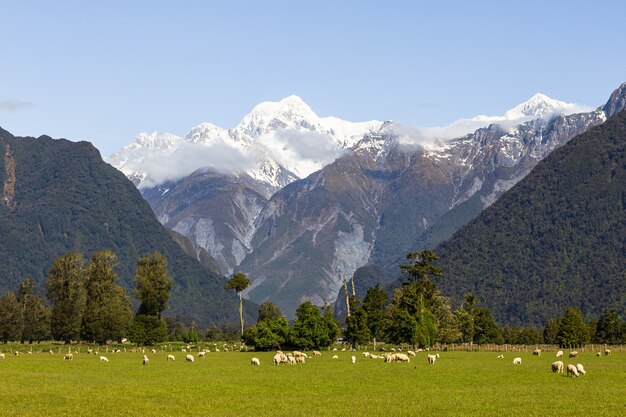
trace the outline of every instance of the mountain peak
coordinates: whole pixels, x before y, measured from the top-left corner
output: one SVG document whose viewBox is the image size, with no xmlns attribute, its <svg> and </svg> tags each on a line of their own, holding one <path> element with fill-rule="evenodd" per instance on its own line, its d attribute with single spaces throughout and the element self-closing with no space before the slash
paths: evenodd
<svg viewBox="0 0 626 417">
<path fill-rule="evenodd" d="M 542 117 L 554 113 L 565 113 L 577 106 L 573 104 L 553 99 L 541 93 L 537 93 L 526 101 L 516 106 L 505 113 L 505 118 L 510 120 L 528 117 Z"/>
<path fill-rule="evenodd" d="M 290 128 L 297 129 L 301 127 L 310 128 L 319 121 L 319 117 L 299 96 L 291 95 L 277 102 L 262 102 L 257 105 L 245 116 L 236 128 L 249 136 L 256 137 L 278 128 Z"/>
</svg>

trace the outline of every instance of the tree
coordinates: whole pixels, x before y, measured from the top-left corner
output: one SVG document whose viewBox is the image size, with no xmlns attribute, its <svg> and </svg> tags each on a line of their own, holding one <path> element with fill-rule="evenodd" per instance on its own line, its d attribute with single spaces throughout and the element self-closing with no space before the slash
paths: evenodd
<svg viewBox="0 0 626 417">
<path fill-rule="evenodd" d="M 284 318 L 284 316 L 279 308 L 275 303 L 269 301 L 265 301 L 259 306 L 257 323 L 266 320 L 272 320 Z"/>
<path fill-rule="evenodd" d="M 167 270 L 167 259 L 157 251 L 152 255 L 143 257 L 138 260 L 134 282 L 135 286 L 134 295 L 141 303 L 138 314 L 147 315 L 155 315 L 160 316 L 161 312 L 166 309 L 170 291 L 174 283 Z"/>
<path fill-rule="evenodd" d="M 322 348 L 328 346 L 333 343 L 338 333 L 338 326 L 330 308 L 326 308 L 323 317 L 320 313 L 319 308 L 307 300 L 299 306 L 296 312 L 296 317 L 291 334 L 291 343 L 295 346 L 302 349 Z"/>
<path fill-rule="evenodd" d="M 224 287 L 226 289 L 234 289 L 239 296 L 240 301 L 239 306 L 239 310 L 241 330 L 241 335 L 243 336 L 244 329 L 243 312 L 243 306 L 242 291 L 246 289 L 250 284 L 251 282 L 244 273 L 236 273 L 229 279 L 227 283 Z"/>
<path fill-rule="evenodd" d="M 557 339 L 557 335 L 559 323 L 557 319 L 548 319 L 544 328 L 543 333 L 543 337 L 544 343 L 549 344 L 556 344 L 558 343 Z"/>
<path fill-rule="evenodd" d="M 135 343 L 149 345 L 167 340 L 168 332 L 167 325 L 161 316 L 161 312 L 166 308 L 173 282 L 167 271 L 167 262 L 164 256 L 157 252 L 150 256 L 145 256 L 139 259 L 134 281 L 135 287 L 134 296 L 140 300 L 141 304 L 129 330 L 129 339 Z"/>
<path fill-rule="evenodd" d="M 352 309 L 352 314 L 346 318 L 347 330 L 346 328 L 345 336 L 354 349 L 359 345 L 365 345 L 369 343 L 371 339 L 371 334 L 367 324 L 368 317 L 364 308 L 360 306 Z"/>
<path fill-rule="evenodd" d="M 23 323 L 22 308 L 17 298 L 13 292 L 9 290 L 0 300 L 0 340 L 4 342 L 21 340 L 21 338 Z"/>
<path fill-rule="evenodd" d="M 441 277 L 443 274 L 443 269 L 439 266 L 434 265 L 432 264 L 440 258 L 432 251 L 427 249 L 421 252 L 414 252 L 407 254 L 407 258 L 409 261 L 409 265 L 400 265 L 400 269 L 408 276 L 408 282 L 420 284 L 426 288 L 424 289 L 434 291 L 434 283 L 433 285 L 429 277 Z"/>
<path fill-rule="evenodd" d="M 83 319 L 82 337 L 86 340 L 90 340 L 103 345 L 109 340 L 120 340 L 125 336 L 132 319 L 132 312 L 129 298 L 124 289 L 117 285 L 118 278 L 115 270 L 117 257 L 111 250 L 102 250 L 94 253 L 88 268 L 88 276 L 86 285 L 87 293 L 87 298 L 85 312 Z"/>
<path fill-rule="evenodd" d="M 379 284 L 377 283 L 375 287 L 371 287 L 367 289 L 365 297 L 363 301 L 363 308 L 367 315 L 367 324 L 375 344 L 377 339 L 381 338 L 384 330 L 383 326 L 388 302 L 388 293 L 381 289 Z"/>
<path fill-rule="evenodd" d="M 588 341 L 588 330 L 583 320 L 582 314 L 579 309 L 572 307 L 568 307 L 566 311 L 559 321 L 556 338 L 558 343 L 561 347 L 570 347 L 568 346 L 576 347 L 581 346 Z"/>
<path fill-rule="evenodd" d="M 85 263 L 81 253 L 71 252 L 56 259 L 53 264 L 46 280 L 46 288 L 48 299 L 52 302 L 51 323 L 51 332 L 53 337 L 58 340 L 64 340 L 67 344 L 72 340 L 78 340 L 80 336 L 81 325 L 86 303 L 86 291 L 85 287 L 86 277 Z"/>
<path fill-rule="evenodd" d="M 604 310 L 597 323 L 594 340 L 596 343 L 613 344 L 619 344 L 624 342 L 624 325 L 617 311 L 613 310 Z"/>
<path fill-rule="evenodd" d="M 242 338 L 245 344 L 254 346 L 256 350 L 264 351 L 267 350 L 280 349 L 289 339 L 290 330 L 287 320 L 278 307 L 273 302 L 263 302 L 259 308 L 259 317 L 256 325 L 245 330 Z"/>
<path fill-rule="evenodd" d="M 484 344 L 491 343 L 500 344 L 504 343 L 502 332 L 493 319 L 493 318 L 489 309 L 484 307 L 479 307 L 475 309 L 474 320 L 474 330 L 475 328 L 473 342 L 479 344 Z"/>
<path fill-rule="evenodd" d="M 18 297 L 18 301 L 21 305 L 23 318 L 23 327 L 21 339 L 22 342 L 27 341 L 30 343 L 43 340 L 49 336 L 50 332 L 50 310 L 45 306 L 43 298 L 36 295 L 36 290 L 35 282 L 32 277 L 28 277 L 20 284 Z"/>
</svg>

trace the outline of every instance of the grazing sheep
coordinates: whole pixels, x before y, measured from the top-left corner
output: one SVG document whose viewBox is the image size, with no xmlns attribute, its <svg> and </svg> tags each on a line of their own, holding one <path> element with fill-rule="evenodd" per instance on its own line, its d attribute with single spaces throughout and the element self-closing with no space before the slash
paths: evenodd
<svg viewBox="0 0 626 417">
<path fill-rule="evenodd" d="M 99 356 L 100 362 L 109 362 L 108 358 L 104 356 L 100 356 L 100 358 Z"/>
<path fill-rule="evenodd" d="M 319 351 L 313 351 L 314 356 L 321 356 L 321 352 Z"/>
<path fill-rule="evenodd" d="M 188 362 L 192 362 L 193 364 L 194 360 L 194 356 L 190 354 L 187 354 L 186 357 L 186 361 Z"/>
<path fill-rule="evenodd" d="M 47 352 L 52 355 L 53 353 L 54 355 L 54 353 L 51 349 Z"/>
<path fill-rule="evenodd" d="M 296 364 L 297 362 L 296 363 L 296 358 L 293 356 L 289 356 L 288 354 L 287 359 L 288 357 L 288 363 L 292 365 Z"/>
<path fill-rule="evenodd" d="M 167 355 L 167 361 L 175 361 L 175 356 L 171 354 Z"/>
<path fill-rule="evenodd" d="M 71 353 L 69 353 L 64 356 L 64 360 L 73 360 L 73 354 Z M 16 353 L 17 355 L 17 352 Z"/>
<path fill-rule="evenodd" d="M 336 346 L 334 349 L 333 347 L 333 351 L 337 351 L 337 350 Z"/>
<path fill-rule="evenodd" d="M 540 356 L 541 354 L 541 350 L 539 349 L 535 349 L 532 354 L 534 356 Z"/>
<path fill-rule="evenodd" d="M 254 357 L 252 358 L 251 359 L 251 365 L 254 366 L 260 366 L 260 360 L 258 358 Z"/>
<path fill-rule="evenodd" d="M 4 353 L 0 353 L 0 359 L 5 359 L 5 354 Z"/>
<path fill-rule="evenodd" d="M 295 361 L 298 363 L 305 363 L 305 358 L 306 360 L 305 356 L 300 355 L 295 357 Z"/>
<path fill-rule="evenodd" d="M 91 348 L 87 350 L 87 354 L 92 354 L 93 352 L 93 348 L 92 350 Z"/>
<path fill-rule="evenodd" d="M 205 351 L 200 351 L 199 353 L 198 351 L 197 357 L 200 358 L 204 358 L 206 353 Z"/>
<path fill-rule="evenodd" d="M 356 363 L 356 356 L 353 355 L 351 358 L 351 363 L 354 364 Z"/>
<path fill-rule="evenodd" d="M 578 377 L 579 375 L 579 373 L 576 367 L 572 364 L 568 364 L 567 367 L 567 373 L 568 377 Z"/>
<path fill-rule="evenodd" d="M 597 352 L 596 355 L 597 357 L 601 357 L 602 353 L 601 355 L 601 352 Z"/>
<path fill-rule="evenodd" d="M 503 359 L 504 357 L 504 355 L 502 354 L 500 355 L 498 355 L 497 358 L 499 359 Z"/>
<path fill-rule="evenodd" d="M 339 356 L 335 355 L 331 358 L 334 359 L 338 359 L 338 357 Z"/>
<path fill-rule="evenodd" d="M 185 353 L 188 351 L 184 348 L 181 348 L 181 352 Z"/>
<path fill-rule="evenodd" d="M 611 350 L 609 349 L 605 349 L 604 354 L 607 356 L 611 354 Z"/>
<path fill-rule="evenodd" d="M 416 355 L 417 354 L 413 351 L 412 350 L 408 350 L 407 353 L 410 357 L 411 356 L 415 357 Z"/>
<path fill-rule="evenodd" d="M 521 357 L 516 357 L 515 359 L 514 357 L 513 364 L 516 365 L 521 364 L 522 360 Z"/>
<path fill-rule="evenodd" d="M 433 365 L 435 362 L 437 357 L 435 356 L 437 355 L 429 355 L 428 354 L 427 359 L 428 364 Z"/>
<path fill-rule="evenodd" d="M 392 347 L 390 350 L 393 352 L 396 352 L 396 349 Z"/>
<path fill-rule="evenodd" d="M 393 357 L 393 361 L 396 362 L 405 362 L 410 363 L 410 360 L 409 356 L 403 353 L 397 353 L 392 355 Z"/>
<path fill-rule="evenodd" d="M 277 352 L 276 353 L 281 355 L 285 354 L 280 350 L 277 350 Z"/>
<path fill-rule="evenodd" d="M 273 358 L 273 361 L 275 365 L 280 365 L 278 364 L 282 363 L 282 354 L 280 353 L 276 353 Z"/>
<path fill-rule="evenodd" d="M 552 373 L 553 372 L 558 373 L 562 373 L 563 371 L 564 365 L 562 361 L 556 361 L 551 364 Z"/>
<path fill-rule="evenodd" d="M 149 363 L 149 359 L 145 354 L 143 357 L 143 361 L 142 363 L 143 365 L 147 365 Z"/>
<path fill-rule="evenodd" d="M 560 358 L 563 357 L 563 352 L 564 351 L 561 350 L 557 351 L 556 356 L 556 358 Z"/>
<path fill-rule="evenodd" d="M 579 364 L 576 365 L 576 368 L 579 374 L 581 375 L 585 375 L 586 374 L 586 370 L 585 372 L 583 365 L 579 363 Z"/>
<path fill-rule="evenodd" d="M 364 352 L 362 353 L 363 357 L 369 358 L 371 356 L 369 352 Z"/>
<path fill-rule="evenodd" d="M 440 354 L 438 353 L 437 352 L 435 356 L 438 358 L 440 358 Z"/>
<path fill-rule="evenodd" d="M 579 353 L 577 352 L 579 351 L 573 351 L 569 353 L 569 358 L 577 357 Z"/>
</svg>

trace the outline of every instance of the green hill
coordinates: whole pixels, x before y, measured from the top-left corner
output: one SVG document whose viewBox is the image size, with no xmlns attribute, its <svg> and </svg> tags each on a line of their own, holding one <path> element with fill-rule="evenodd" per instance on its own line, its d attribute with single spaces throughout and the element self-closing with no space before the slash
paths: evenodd
<svg viewBox="0 0 626 417">
<path fill-rule="evenodd" d="M 603 124 L 589 130 L 553 152 L 535 167 L 533 171 L 475 219 L 455 233 L 451 238 L 434 250 L 442 259 L 445 277 L 437 283 L 438 287 L 458 300 L 467 292 L 475 292 L 483 303 L 490 308 L 500 324 L 544 324 L 547 318 L 560 316 L 568 305 L 578 306 L 588 318 L 597 317 L 602 310 L 612 308 L 626 314 L 626 112 L 621 112 Z"/>
<path fill-rule="evenodd" d="M 54 258 L 71 251 L 80 251 L 88 259 L 94 251 L 105 248 L 113 250 L 119 257 L 118 273 L 123 285 L 129 290 L 132 286 L 135 264 L 141 256 L 158 250 L 168 258 L 170 272 L 175 282 L 166 314 L 188 321 L 193 320 L 203 324 L 238 321 L 238 305 L 234 293 L 223 289 L 225 279 L 201 265 L 193 258 L 186 254 L 156 219 L 150 207 L 130 181 L 120 172 L 103 161 L 97 149 L 87 142 L 76 143 L 61 139 L 55 141 L 49 137 L 15 137 L 0 128 L 0 184 L 3 188 L 0 204 L 0 293 L 15 288 L 26 276 L 33 276 L 41 285 Z M 252 306 L 249 311 L 256 311 Z"/>
</svg>

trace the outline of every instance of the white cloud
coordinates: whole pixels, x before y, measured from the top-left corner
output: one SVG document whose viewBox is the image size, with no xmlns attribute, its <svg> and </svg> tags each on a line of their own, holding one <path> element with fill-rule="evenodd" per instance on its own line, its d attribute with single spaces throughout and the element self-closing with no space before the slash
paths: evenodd
<svg viewBox="0 0 626 417">
<path fill-rule="evenodd" d="M 33 103 L 21 100 L 0 100 L 0 112 L 15 112 L 22 109 L 27 108 L 34 106 Z"/>
</svg>

